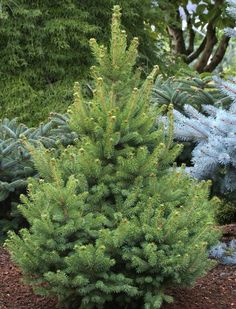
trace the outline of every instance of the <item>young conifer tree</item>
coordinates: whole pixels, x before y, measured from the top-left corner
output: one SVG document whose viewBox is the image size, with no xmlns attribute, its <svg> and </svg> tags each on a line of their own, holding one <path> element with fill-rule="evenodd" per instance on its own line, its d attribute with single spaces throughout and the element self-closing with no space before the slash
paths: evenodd
<svg viewBox="0 0 236 309">
<path fill-rule="evenodd" d="M 22 196 L 23 204 L 18 207 L 29 223 L 30 228 L 21 230 L 19 235 L 11 233 L 6 244 L 11 253 L 12 258 L 21 269 L 27 282 L 31 284 L 37 293 L 45 295 L 56 295 L 61 303 L 70 308 L 139 308 L 154 309 L 159 308 L 164 301 L 172 301 L 165 293 L 166 288 L 173 286 L 189 286 L 212 265 L 207 258 L 207 248 L 216 242 L 218 234 L 213 227 L 213 201 L 208 201 L 208 184 L 196 182 L 180 171 L 170 167 L 181 147 L 172 145 L 172 126 L 167 137 L 163 127 L 157 127 L 156 120 L 157 112 L 149 102 L 153 82 L 157 67 L 142 85 L 139 77 L 140 73 L 133 70 L 137 55 L 138 41 L 135 37 L 127 49 L 126 33 L 120 29 L 120 7 L 114 6 L 111 44 L 109 52 L 104 46 L 99 47 L 94 39 L 90 41 L 98 66 L 91 68 L 96 86 L 92 101 L 87 101 L 82 97 L 79 85 L 75 85 L 75 100 L 70 112 L 70 126 L 80 137 L 76 146 L 68 146 L 59 157 L 42 147 L 31 149 L 41 180 L 31 180 L 28 189 L 28 196 Z M 171 110 L 169 114 L 170 122 L 173 123 Z"/>
</svg>

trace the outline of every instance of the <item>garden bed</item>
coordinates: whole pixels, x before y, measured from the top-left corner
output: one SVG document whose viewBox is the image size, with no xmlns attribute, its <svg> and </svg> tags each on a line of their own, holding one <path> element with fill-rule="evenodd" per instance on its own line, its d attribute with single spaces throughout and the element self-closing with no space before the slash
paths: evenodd
<svg viewBox="0 0 236 309">
<path fill-rule="evenodd" d="M 173 304 L 163 306 L 163 309 L 232 309 L 236 308 L 236 266 L 222 265 L 217 265 L 214 269 L 207 274 L 204 278 L 199 279 L 193 289 L 180 289 L 170 291 L 170 294 L 174 296 L 175 300 Z M 0 309 L 56 309 L 56 301 L 48 298 L 36 296 L 29 287 L 22 284 L 20 271 L 13 264 L 10 260 L 9 255 L 2 247 L 0 250 Z M 229 225 L 224 228 L 224 240 L 235 238 L 236 234 L 236 225 Z"/>
<path fill-rule="evenodd" d="M 32 289 L 21 282 L 21 275 L 19 270 L 13 264 L 10 260 L 9 255 L 4 249 L 0 248 L 0 309 L 56 309 L 56 302 L 53 300 L 38 296 L 34 295 Z"/>
</svg>

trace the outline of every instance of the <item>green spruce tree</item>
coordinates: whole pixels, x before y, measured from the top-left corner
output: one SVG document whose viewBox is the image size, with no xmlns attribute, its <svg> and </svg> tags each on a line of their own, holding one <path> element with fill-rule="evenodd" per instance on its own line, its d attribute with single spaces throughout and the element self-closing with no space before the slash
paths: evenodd
<svg viewBox="0 0 236 309">
<path fill-rule="evenodd" d="M 166 135 L 163 127 L 156 124 L 157 111 L 149 102 L 153 81 L 157 72 L 156 67 L 143 84 L 139 81 L 140 71 L 133 71 L 137 55 L 138 40 L 135 38 L 127 48 L 126 32 L 120 30 L 120 8 L 115 5 L 112 23 L 112 37 L 109 51 L 103 46 L 99 46 L 93 38 L 90 44 L 98 64 L 91 70 L 96 85 L 91 101 L 84 100 L 78 84 L 75 85 L 75 100 L 70 112 L 70 126 L 81 137 L 75 146 L 69 146 L 59 155 L 42 147 L 30 148 L 41 179 L 32 179 L 28 188 L 28 196 L 22 196 L 23 204 L 18 207 L 29 223 L 30 228 L 21 230 L 19 234 L 11 233 L 6 244 L 11 253 L 12 258 L 21 269 L 27 282 L 33 286 L 35 292 L 44 295 L 56 295 L 61 303 L 70 308 L 137 308 L 154 309 L 159 308 L 164 301 L 171 301 L 171 297 L 165 294 L 166 289 L 172 286 L 188 286 L 213 265 L 208 259 L 207 248 L 216 241 L 218 235 L 213 226 L 213 201 L 208 201 L 208 183 L 197 183 L 182 172 L 170 167 L 181 147 L 172 145 L 173 126 Z M 170 123 L 173 123 L 171 108 L 169 113 Z"/>
</svg>

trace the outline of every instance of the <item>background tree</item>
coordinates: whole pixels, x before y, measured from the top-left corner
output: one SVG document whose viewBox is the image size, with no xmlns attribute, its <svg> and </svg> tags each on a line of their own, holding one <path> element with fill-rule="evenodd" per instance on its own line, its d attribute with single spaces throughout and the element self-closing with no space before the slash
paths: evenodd
<svg viewBox="0 0 236 309">
<path fill-rule="evenodd" d="M 230 99 L 231 103 L 226 109 L 221 106 L 203 105 L 202 108 L 204 113 L 201 113 L 190 105 L 184 105 L 184 113 L 174 110 L 175 120 L 175 136 L 178 140 L 191 141 L 195 143 L 192 155 L 192 165 L 186 169 L 194 177 L 200 179 L 213 179 L 212 193 L 222 196 L 233 204 L 227 204 L 227 212 L 231 218 L 236 218 L 236 209 L 235 205 L 236 197 L 236 154 L 235 150 L 236 142 L 236 117 L 235 113 L 236 109 L 236 77 L 231 78 L 227 80 L 223 80 L 219 78 L 215 78 L 216 84 L 222 93 Z M 231 17 L 236 21 L 236 0 L 229 0 L 225 2 L 229 6 L 227 10 Z M 225 31 L 226 35 L 236 39 L 236 30 L 228 27 Z"/>
<path fill-rule="evenodd" d="M 158 3 L 158 8 L 160 16 L 165 23 L 170 39 L 170 43 L 173 48 L 173 52 L 177 55 L 181 55 L 184 61 L 188 64 L 193 64 L 194 68 L 200 73 L 205 72 L 212 72 L 222 60 L 228 47 L 230 38 L 224 34 L 223 29 L 228 26 L 233 26 L 234 22 L 227 14 L 226 9 L 227 3 L 223 0 L 207 0 L 201 1 L 197 0 L 187 1 L 189 0 L 168 1 L 160 0 Z"/>
<path fill-rule="evenodd" d="M 123 24 L 129 39 L 134 36 L 140 37 L 140 57 L 139 62 L 147 68 L 157 61 L 156 48 L 156 37 L 150 26 L 154 20 L 155 10 L 153 10 L 151 0 L 138 1 L 134 0 L 129 1 L 121 0 L 117 1 L 113 0 L 83 0 L 79 1 L 73 0 L 65 1 L 61 0 L 39 1 L 15 0 L 1 0 L 0 29 L 0 39 L 1 43 L 0 56 L 0 101 L 1 107 L 0 116 L 14 117 L 20 115 L 20 120 L 25 121 L 29 126 L 47 118 L 49 112 L 53 110 L 63 112 L 72 101 L 72 90 L 73 82 L 79 78 L 87 78 L 89 68 L 92 63 L 92 56 L 88 44 L 88 39 L 95 34 L 101 44 L 109 44 L 110 11 L 114 3 L 119 3 L 124 7 Z"/>
</svg>

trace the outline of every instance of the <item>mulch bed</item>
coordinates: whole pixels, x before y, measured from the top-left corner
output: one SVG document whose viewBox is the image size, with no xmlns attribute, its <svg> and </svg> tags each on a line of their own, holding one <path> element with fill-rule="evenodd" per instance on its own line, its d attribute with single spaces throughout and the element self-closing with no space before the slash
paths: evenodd
<svg viewBox="0 0 236 309">
<path fill-rule="evenodd" d="M 203 278 L 199 279 L 192 289 L 178 289 L 170 291 L 169 293 L 174 296 L 175 300 L 173 304 L 165 304 L 162 309 L 236 309 L 236 265 L 234 266 L 218 265 Z M 0 309 L 56 309 L 56 302 L 55 300 L 37 296 L 33 294 L 32 289 L 21 282 L 21 274 L 17 267 L 14 266 L 10 260 L 9 255 L 4 249 L 0 248 Z M 236 238 L 236 224 L 224 227 L 224 240 Z"/>
<path fill-rule="evenodd" d="M 0 248 L 0 309 L 56 309 L 56 303 L 54 300 L 48 299 L 44 297 L 34 296 L 32 289 L 28 286 L 22 284 L 20 271 L 13 264 L 10 260 L 9 254 L 4 249 Z"/>
<path fill-rule="evenodd" d="M 219 265 L 216 267 L 203 278 L 199 279 L 195 285 L 193 289 L 181 289 L 175 290 L 169 293 L 175 298 L 174 303 L 163 306 L 163 309 L 229 309 L 236 309 L 236 266 L 231 266 Z"/>
</svg>

